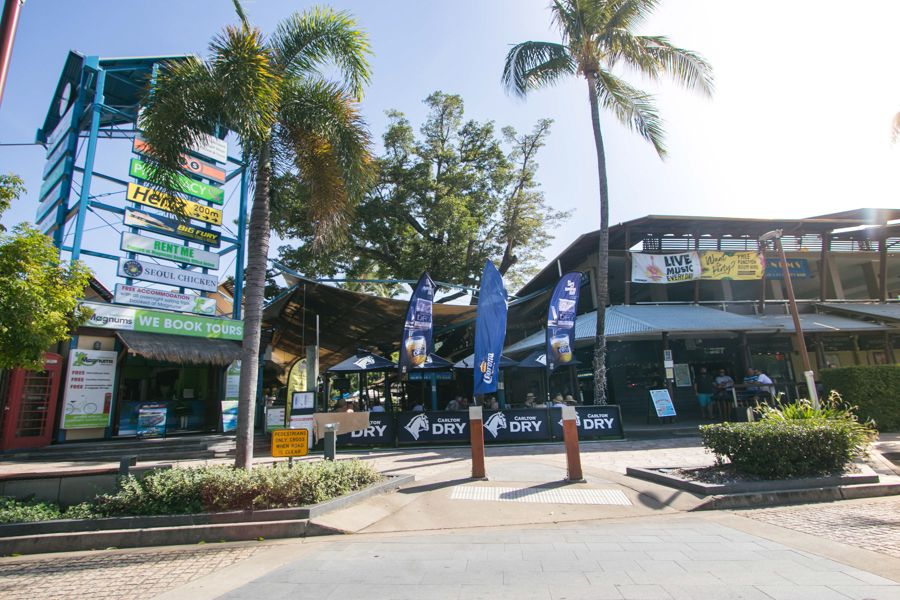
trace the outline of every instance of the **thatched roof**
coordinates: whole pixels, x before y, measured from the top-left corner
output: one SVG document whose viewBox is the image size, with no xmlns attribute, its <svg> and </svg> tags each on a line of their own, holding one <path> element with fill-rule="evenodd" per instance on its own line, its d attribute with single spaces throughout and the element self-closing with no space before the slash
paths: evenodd
<svg viewBox="0 0 900 600">
<path fill-rule="evenodd" d="M 241 348 L 240 344 L 234 341 L 128 331 L 119 331 L 115 334 L 124 344 L 129 352 L 149 359 L 180 364 L 209 365 L 224 366 L 240 358 Z"/>
</svg>

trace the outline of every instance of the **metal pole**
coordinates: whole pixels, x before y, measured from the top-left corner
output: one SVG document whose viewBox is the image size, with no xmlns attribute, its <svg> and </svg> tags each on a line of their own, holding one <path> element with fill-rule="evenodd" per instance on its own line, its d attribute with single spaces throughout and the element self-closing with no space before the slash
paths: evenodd
<svg viewBox="0 0 900 600">
<path fill-rule="evenodd" d="M 819 401 L 815 384 L 814 373 L 811 366 L 799 317 L 797 306 L 786 256 L 781 240 L 780 236 L 774 238 L 774 242 L 780 258 L 783 273 L 783 277 L 788 297 L 791 314 L 795 330 L 797 343 L 799 348 L 810 400 L 814 408 L 819 408 Z"/>
<path fill-rule="evenodd" d="M 74 262 L 80 258 L 81 246 L 85 221 L 90 197 L 90 191 L 98 138 L 102 105 L 104 101 L 104 92 L 106 71 L 99 67 L 99 57 L 92 56 L 85 59 L 85 68 L 94 70 L 97 76 L 94 98 L 92 104 L 92 111 L 87 149 L 81 186 L 81 190 L 77 213 L 71 258 Z"/>
<path fill-rule="evenodd" d="M 5 0 L 2 16 L 0 19 L 0 103 L 2 103 L 3 93 L 5 88 L 19 17 L 21 8 L 25 0 Z"/>
</svg>

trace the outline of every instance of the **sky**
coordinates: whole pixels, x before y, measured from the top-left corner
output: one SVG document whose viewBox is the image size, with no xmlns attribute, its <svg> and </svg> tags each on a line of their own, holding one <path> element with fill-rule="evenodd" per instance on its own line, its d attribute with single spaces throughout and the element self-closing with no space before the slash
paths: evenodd
<svg viewBox="0 0 900 600">
<path fill-rule="evenodd" d="M 850 5 L 830 0 L 729 0 L 664 0 L 640 33 L 667 35 L 674 44 L 702 53 L 715 68 L 715 96 L 708 100 L 669 84 L 657 85 L 632 76 L 629 80 L 658 95 L 657 102 L 666 123 L 668 158 L 660 161 L 651 146 L 604 114 L 601 118 L 605 139 L 613 224 L 651 214 L 773 218 L 798 218 L 862 207 L 896 208 L 900 177 L 900 148 L 890 145 L 890 120 L 900 109 L 895 23 L 900 22 L 900 2 L 866 0 Z M 329 5 L 352 13 L 371 38 L 373 78 L 360 107 L 376 142 L 385 130 L 387 109 L 399 109 L 417 126 L 426 115 L 422 99 L 435 90 L 462 95 L 468 117 L 528 131 L 541 117 L 555 120 L 548 142 L 540 154 L 538 178 L 549 203 L 574 215 L 560 226 L 543 254 L 548 261 L 581 234 L 600 227 L 596 164 L 585 80 L 573 78 L 521 100 L 507 95 L 499 83 L 504 57 L 511 44 L 526 40 L 558 41 L 545 0 L 341 0 Z M 205 53 L 208 40 L 224 26 L 236 22 L 230 0 L 28 0 L 23 8 L 7 86 L 0 110 L 0 144 L 31 143 L 43 119 L 68 49 L 104 57 Z M 40 146 L 0 146 L 0 172 L 20 173 L 30 193 L 1 218 L 6 226 L 33 219 L 45 153 Z M 263 31 L 272 31 L 280 19 L 313 5 L 304 1 L 244 0 L 246 12 Z M 99 164 L 111 174 L 127 177 L 128 148 L 120 145 L 100 153 Z M 96 243 L 117 239 L 107 225 L 93 224 Z M 110 265 L 91 264 L 110 287 L 113 283 Z M 236 201 L 226 209 L 226 220 L 235 216 Z"/>
</svg>

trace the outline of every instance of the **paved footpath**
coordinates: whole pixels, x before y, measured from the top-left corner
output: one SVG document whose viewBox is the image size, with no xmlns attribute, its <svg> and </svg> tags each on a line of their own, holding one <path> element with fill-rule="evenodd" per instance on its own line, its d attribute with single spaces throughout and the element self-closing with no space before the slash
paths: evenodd
<svg viewBox="0 0 900 600">
<path fill-rule="evenodd" d="M 356 453 L 386 472 L 415 472 L 417 481 L 398 493 L 374 498 L 324 517 L 321 522 L 350 531 L 355 535 L 132 550 L 116 550 L 0 559 L 0 598 L 39 600 L 46 598 L 154 598 L 167 599 L 316 597 L 339 599 L 517 598 L 668 599 L 900 599 L 899 499 L 888 498 L 728 512 L 686 512 L 698 502 L 693 495 L 625 478 L 625 466 L 703 465 L 713 461 L 692 438 L 582 445 L 586 483 L 562 485 L 566 467 L 560 446 L 488 447 L 488 481 L 469 480 L 468 448 Z M 884 462 L 872 465 L 889 477 L 895 474 Z"/>
</svg>

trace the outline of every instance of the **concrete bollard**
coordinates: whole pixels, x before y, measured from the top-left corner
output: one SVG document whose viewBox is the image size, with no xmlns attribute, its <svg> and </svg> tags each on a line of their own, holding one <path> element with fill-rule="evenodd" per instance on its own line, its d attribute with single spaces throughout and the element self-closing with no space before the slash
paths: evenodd
<svg viewBox="0 0 900 600">
<path fill-rule="evenodd" d="M 325 425 L 323 456 L 325 460 L 329 460 L 334 461 L 336 457 L 336 439 L 337 423 L 330 423 Z"/>
<path fill-rule="evenodd" d="M 485 464 L 484 439 L 483 419 L 482 407 L 478 406 L 469 407 L 469 417 L 472 463 L 472 478 L 479 479 L 486 479 Z"/>
<path fill-rule="evenodd" d="M 576 419 L 576 411 L 574 406 L 566 406 L 562 408 L 563 434 L 567 464 L 567 480 L 571 482 L 579 482 L 584 481 L 580 457 Z"/>
</svg>

